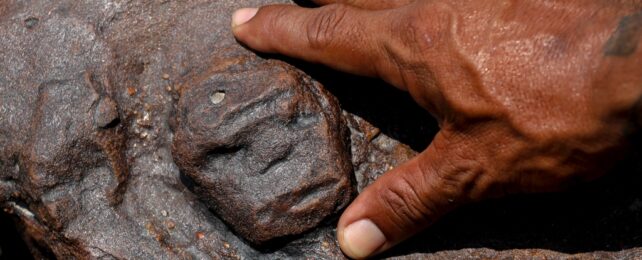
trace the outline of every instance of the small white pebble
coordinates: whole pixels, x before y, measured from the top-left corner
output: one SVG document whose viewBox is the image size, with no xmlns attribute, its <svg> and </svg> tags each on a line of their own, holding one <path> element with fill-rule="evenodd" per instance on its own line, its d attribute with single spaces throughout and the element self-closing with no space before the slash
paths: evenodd
<svg viewBox="0 0 642 260">
<path fill-rule="evenodd" d="M 225 98 L 225 92 L 223 91 L 218 91 L 214 93 L 210 96 L 210 101 L 214 104 L 220 104 Z"/>
</svg>

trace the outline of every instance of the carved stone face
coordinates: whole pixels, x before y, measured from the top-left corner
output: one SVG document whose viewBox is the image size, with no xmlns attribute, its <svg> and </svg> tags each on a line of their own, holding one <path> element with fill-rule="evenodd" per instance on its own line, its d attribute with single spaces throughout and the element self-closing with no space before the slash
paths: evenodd
<svg viewBox="0 0 642 260">
<path fill-rule="evenodd" d="M 93 183 L 93 187 L 101 187 L 115 205 L 120 194 L 118 189 L 127 177 L 126 162 L 124 155 L 125 142 L 119 118 L 118 106 L 110 96 L 104 70 L 100 67 L 109 63 L 112 54 L 106 43 L 98 38 L 93 27 L 84 24 L 81 20 L 52 12 L 51 17 L 39 19 L 29 16 L 15 23 L 0 24 L 0 34 L 4 36 L 0 43 L 0 132 L 0 193 L 11 191 L 10 195 L 0 196 L 17 201 L 30 201 L 23 198 L 27 196 L 40 202 L 29 205 L 29 210 L 24 209 L 22 216 L 29 220 L 35 233 L 45 234 L 46 227 L 34 220 L 36 216 L 46 220 L 50 229 L 61 229 L 80 215 L 78 208 L 82 207 L 80 192 L 92 189 L 84 181 L 102 174 L 109 177 Z"/>
<path fill-rule="evenodd" d="M 299 234 L 316 226 L 329 215 L 338 211 L 348 203 L 353 193 L 351 178 L 352 168 L 346 142 L 346 130 L 338 106 L 332 98 L 317 85 L 287 67 L 236 59 L 227 61 L 226 68 L 208 72 L 203 77 L 185 85 L 181 90 L 173 146 L 173 156 L 181 171 L 193 180 L 196 194 L 239 234 L 254 244 L 259 244 L 284 236 Z"/>
</svg>

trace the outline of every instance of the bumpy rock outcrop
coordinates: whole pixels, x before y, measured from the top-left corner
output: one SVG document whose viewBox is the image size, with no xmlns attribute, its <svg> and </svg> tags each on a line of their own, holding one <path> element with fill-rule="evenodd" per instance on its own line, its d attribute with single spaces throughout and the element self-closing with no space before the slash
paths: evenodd
<svg viewBox="0 0 642 260">
<path fill-rule="evenodd" d="M 333 234 L 337 216 L 354 195 L 391 168 L 414 156 L 426 143 L 436 128 L 431 118 L 400 93 L 376 86 L 380 84 L 298 64 L 307 72 L 274 58 L 260 57 L 239 45 L 229 31 L 230 15 L 236 8 L 288 1 L 248 0 L 189 0 L 185 1 L 117 0 L 1 0 L 0 5 L 0 207 L 13 218 L 35 258 L 173 259 L 244 258 L 344 258 Z M 563 253 L 545 250 L 515 250 L 465 249 L 489 246 L 501 249 L 537 247 L 540 240 L 547 249 L 557 245 L 544 239 L 561 228 L 548 232 L 549 222 L 523 221 L 535 229 L 523 239 L 483 229 L 485 222 L 468 227 L 470 209 L 451 215 L 455 222 L 441 224 L 387 255 L 414 258 L 489 258 L 572 257 Z M 589 252 L 578 257 L 633 257 L 641 255 L 640 229 L 640 193 L 618 193 L 629 189 L 593 189 L 584 193 L 593 204 L 576 209 L 588 223 L 600 222 L 596 234 L 620 233 L 628 239 L 606 248 L 592 247 L 590 251 L 608 250 L 620 252 Z M 595 213 L 591 210 L 598 198 L 620 199 L 624 204 Z M 471 211 L 478 216 L 487 216 L 507 225 L 501 214 L 491 209 L 490 214 Z M 576 228 L 575 237 L 589 237 L 604 244 L 615 239 L 587 236 Z M 494 237 L 468 242 L 476 233 Z M 629 221 L 623 231 L 610 225 Z M 561 221 L 571 226 L 579 221 Z"/>
<path fill-rule="evenodd" d="M 229 30 L 229 14 L 240 5 L 257 5 L 267 3 L 262 1 L 76 1 L 64 1 L 3 1 L 0 5 L 0 132 L 0 202 L 6 211 L 16 216 L 33 255 L 63 258 L 179 258 L 285 256 L 302 252 L 327 256 L 341 256 L 332 233 L 332 221 L 357 192 L 346 119 L 334 97 L 310 77 L 284 62 L 261 58 L 236 43 Z"/>
</svg>

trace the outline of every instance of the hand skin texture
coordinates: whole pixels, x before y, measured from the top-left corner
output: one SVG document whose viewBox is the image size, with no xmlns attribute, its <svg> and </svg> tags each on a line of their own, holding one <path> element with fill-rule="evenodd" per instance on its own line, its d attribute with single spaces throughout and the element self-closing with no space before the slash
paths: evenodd
<svg viewBox="0 0 642 260">
<path fill-rule="evenodd" d="M 629 137 L 640 128 L 642 100 L 642 1 L 608 0 L 521 0 L 317 0 L 318 8 L 305 8 L 292 5 L 278 5 L 241 9 L 234 14 L 232 23 L 234 35 L 239 41 L 260 52 L 277 53 L 329 66 L 340 71 L 379 78 L 408 93 L 439 120 L 441 129 L 430 146 L 418 156 L 384 175 L 360 194 L 341 216 L 337 229 L 339 242 L 345 254 L 353 258 L 365 258 L 385 251 L 435 222 L 442 215 L 462 204 L 518 193 L 557 191 L 577 183 L 598 178 L 624 153 L 631 149 Z"/>
</svg>

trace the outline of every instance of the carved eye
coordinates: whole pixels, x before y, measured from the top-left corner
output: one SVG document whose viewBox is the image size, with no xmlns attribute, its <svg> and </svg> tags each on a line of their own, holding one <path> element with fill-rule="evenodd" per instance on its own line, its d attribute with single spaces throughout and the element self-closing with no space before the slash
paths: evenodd
<svg viewBox="0 0 642 260">
<path fill-rule="evenodd" d="M 39 20 L 39 19 L 34 17 L 30 17 L 25 20 L 24 19 L 24 23 L 27 29 L 31 29 L 35 27 L 38 24 Z"/>
<path fill-rule="evenodd" d="M 216 105 L 219 104 L 224 101 L 225 97 L 226 96 L 225 91 L 219 90 L 220 91 L 216 91 L 210 95 L 210 101 L 214 104 Z"/>
</svg>

